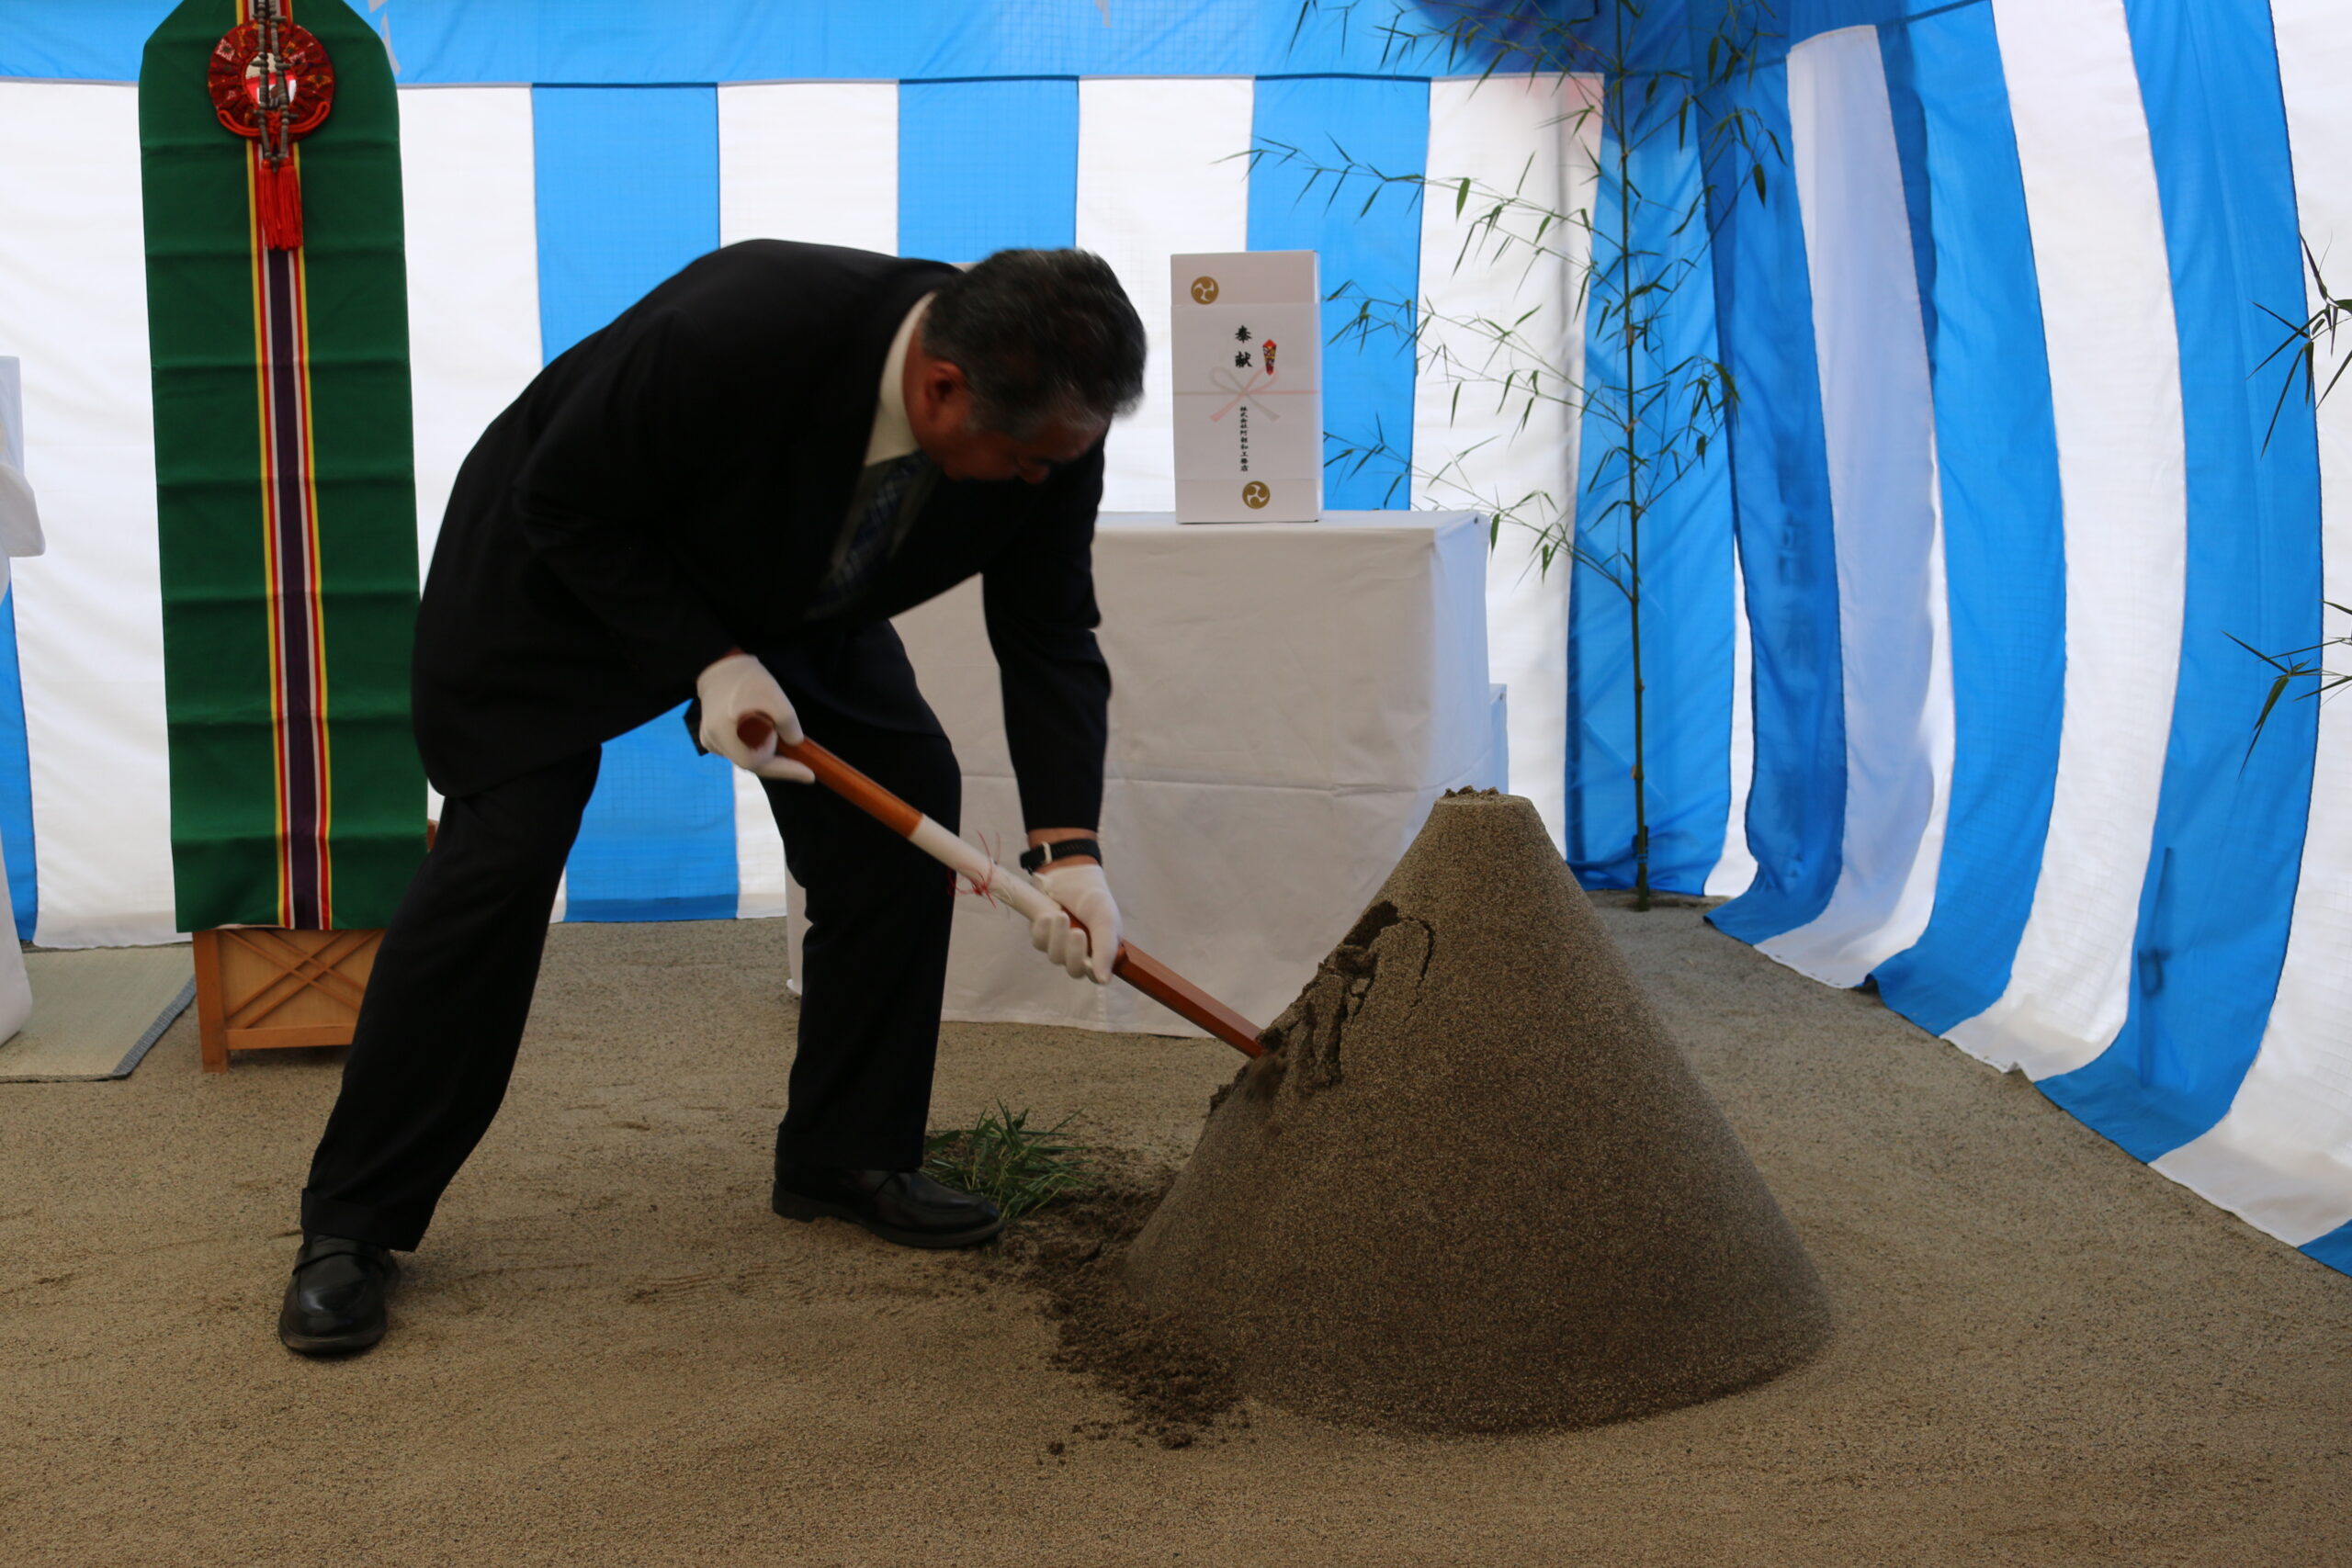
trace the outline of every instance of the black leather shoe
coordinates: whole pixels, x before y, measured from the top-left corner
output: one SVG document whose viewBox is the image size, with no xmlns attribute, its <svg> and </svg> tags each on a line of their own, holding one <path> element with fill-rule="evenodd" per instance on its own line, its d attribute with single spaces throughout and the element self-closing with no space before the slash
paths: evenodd
<svg viewBox="0 0 2352 1568">
<path fill-rule="evenodd" d="M 304 1239 L 286 1291 L 278 1325 L 280 1341 L 291 1350 L 313 1357 L 367 1350 L 383 1337 L 387 1328 L 386 1295 L 400 1273 L 389 1249 L 353 1239 L 314 1235 Z"/>
<path fill-rule="evenodd" d="M 778 1168 L 771 1205 L 777 1215 L 805 1222 L 826 1216 L 849 1220 L 885 1240 L 910 1247 L 940 1249 L 965 1247 L 989 1240 L 1001 1230 L 1005 1222 L 993 1203 L 983 1198 L 952 1189 L 916 1171 L 862 1170 L 831 1167 L 799 1166 Z"/>
</svg>

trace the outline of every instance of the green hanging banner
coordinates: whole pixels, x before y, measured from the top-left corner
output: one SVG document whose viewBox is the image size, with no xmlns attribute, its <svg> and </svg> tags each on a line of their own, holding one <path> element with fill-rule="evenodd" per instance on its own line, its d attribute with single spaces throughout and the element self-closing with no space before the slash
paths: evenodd
<svg viewBox="0 0 2352 1568">
<path fill-rule="evenodd" d="M 401 176 L 394 85 L 381 40 L 340 0 L 184 0 L 147 42 L 139 85 L 177 923 L 189 931 L 236 924 L 334 930 L 384 926 L 424 851 L 424 784 L 408 721 L 408 666 L 418 586 Z"/>
</svg>

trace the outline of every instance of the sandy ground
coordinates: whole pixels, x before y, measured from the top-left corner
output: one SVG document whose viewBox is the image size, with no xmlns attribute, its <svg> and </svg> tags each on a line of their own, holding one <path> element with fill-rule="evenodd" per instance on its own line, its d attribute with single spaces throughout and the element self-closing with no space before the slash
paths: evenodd
<svg viewBox="0 0 2352 1568">
<path fill-rule="evenodd" d="M 1047 1362 L 1054 1334 L 1030 1297 L 957 1261 L 889 1248 L 840 1224 L 788 1225 L 765 1213 L 763 1166 L 790 1038 L 780 981 L 782 924 L 559 928 L 514 1093 L 394 1300 L 395 1335 L 375 1353 L 339 1364 L 296 1359 L 272 1336 L 299 1185 L 339 1069 L 336 1052 L 244 1055 L 223 1078 L 200 1076 L 189 1019 L 124 1083 L 0 1086 L 0 1553 L 9 1563 L 1379 1564 L 2339 1564 L 2352 1561 L 2352 1284 L 2154 1177 L 2040 1100 L 1854 995 L 1823 990 L 1702 927 L 1694 909 L 1611 910 L 1605 918 L 1770 1181 L 1835 1293 L 1838 1337 L 1810 1367 L 1735 1398 L 1621 1426 L 1529 1438 L 1399 1438 L 1330 1427 L 1263 1407 L 1190 1450 L 1092 1437 L 1119 1407 Z M 1050 1116 L 1082 1111 L 1096 1138 L 1160 1158 L 1181 1158 L 1235 1057 L 1212 1043 L 955 1025 L 944 1040 L 934 1120 L 965 1121 L 999 1100 Z"/>
</svg>

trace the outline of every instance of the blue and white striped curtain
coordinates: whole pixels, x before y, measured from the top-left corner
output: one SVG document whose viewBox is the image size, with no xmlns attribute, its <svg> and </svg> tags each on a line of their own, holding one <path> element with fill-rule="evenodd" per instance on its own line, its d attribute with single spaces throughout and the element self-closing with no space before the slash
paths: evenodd
<svg viewBox="0 0 2352 1568">
<path fill-rule="evenodd" d="M 2308 306 L 2301 240 L 2324 257 L 2352 232 L 2352 8 L 2336 0 L 1989 0 L 1804 36 L 1746 94 L 1789 146 L 1793 199 L 1732 205 L 1715 239 L 1719 333 L 1746 392 L 1729 457 L 1747 610 L 1750 887 L 1713 917 L 1724 931 L 1832 985 L 1874 979 L 1888 1005 L 1994 1065 L 2023 1070 L 2052 1100 L 2141 1159 L 2339 1269 L 2352 1269 L 2352 739 L 2345 714 L 2301 701 L 2248 752 L 2271 672 L 2239 644 L 2284 652 L 2352 629 L 2321 614 L 2352 581 L 2352 400 L 2273 411 L 2287 366 L 2267 359 Z"/>
<path fill-rule="evenodd" d="M 2247 753 L 2268 671 L 2237 645 L 2297 649 L 2328 634 L 2320 599 L 2352 600 L 2352 395 L 2270 420 L 2279 324 L 2308 308 L 2298 236 L 2351 273 L 2352 0 L 1782 0 L 1774 51 L 1739 96 L 1788 152 L 1766 199 L 1720 200 L 1713 227 L 1658 237 L 1698 269 L 1665 323 L 1676 344 L 1730 364 L 1744 395 L 1727 441 L 1645 525 L 1646 804 L 1663 886 L 1736 897 L 1713 915 L 1723 929 L 1829 984 L 1875 980 L 1889 1006 L 2042 1089 L 2136 1156 L 2336 1268 L 2352 1269 L 2352 720 L 2312 702 L 2285 707 Z M 1273 142 L 1434 182 L 1470 176 L 1566 209 L 1593 206 L 1609 164 L 1586 78 L 1454 80 L 1384 49 L 1383 19 L 1430 25 L 1401 0 L 1301 11 L 1295 0 L 804 0 L 803 4 L 353 0 L 383 31 L 401 80 L 423 545 L 470 441 L 542 364 L 696 253 L 768 233 L 964 261 L 1005 244 L 1081 244 L 1108 255 L 1159 333 L 1170 251 L 1313 246 L 1328 281 L 1424 307 L 1433 348 L 1461 318 L 1549 311 L 1561 360 L 1584 354 L 1574 260 L 1463 250 L 1464 216 L 1408 186 L 1309 189 L 1302 165 L 1237 156 Z M 23 358 L 27 468 L 49 519 L 50 556 L 23 563 L 8 604 L 23 680 L 0 680 L 0 829 L 27 933 L 62 946 L 172 936 L 134 106 L 138 50 L 170 0 L 0 0 L 0 348 Z M 1633 792 L 1623 601 L 1505 534 L 1489 581 L 1491 660 L 1510 694 L 1512 772 L 1589 884 L 1627 881 Z M 573 919 L 779 913 L 782 863 L 759 800 L 665 721 L 614 746 L 566 890 Z M 1546 494 L 1571 507 L 1596 448 L 1566 413 L 1470 398 L 1381 340 L 1335 347 L 1329 414 L 1335 449 L 1378 440 L 1394 458 L 1332 477 L 1335 508 Z M 1108 506 L 1169 505 L 1168 402 L 1158 395 L 1114 438 Z M 1671 148 L 1645 149 L 1644 189 L 1702 194 Z"/>
</svg>

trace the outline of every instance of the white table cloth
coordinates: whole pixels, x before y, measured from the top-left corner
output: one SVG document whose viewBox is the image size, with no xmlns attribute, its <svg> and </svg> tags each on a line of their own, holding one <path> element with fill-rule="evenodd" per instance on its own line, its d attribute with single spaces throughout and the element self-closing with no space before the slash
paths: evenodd
<svg viewBox="0 0 2352 1568">
<path fill-rule="evenodd" d="M 1472 513 L 1331 513 L 1320 524 L 1176 525 L 1169 514 L 1104 514 L 1093 551 L 1102 648 L 1114 679 L 1102 840 L 1130 939 L 1263 1026 L 1286 1006 L 1385 878 L 1443 789 L 1498 785 L 1503 778 L 1501 690 L 1488 687 L 1485 630 L 1486 527 Z M 1011 865 L 1026 844 L 1002 730 L 998 673 L 982 626 L 977 581 L 898 619 L 923 689 L 956 745 L 965 776 L 963 831 Z M 1131 988 L 1070 980 L 1030 947 L 1025 924 L 1010 912 L 968 897 L 958 901 L 944 1015 L 950 1019 L 1174 1033 L 1198 1032 Z M 793 899 L 796 968 L 800 920 Z"/>
</svg>

